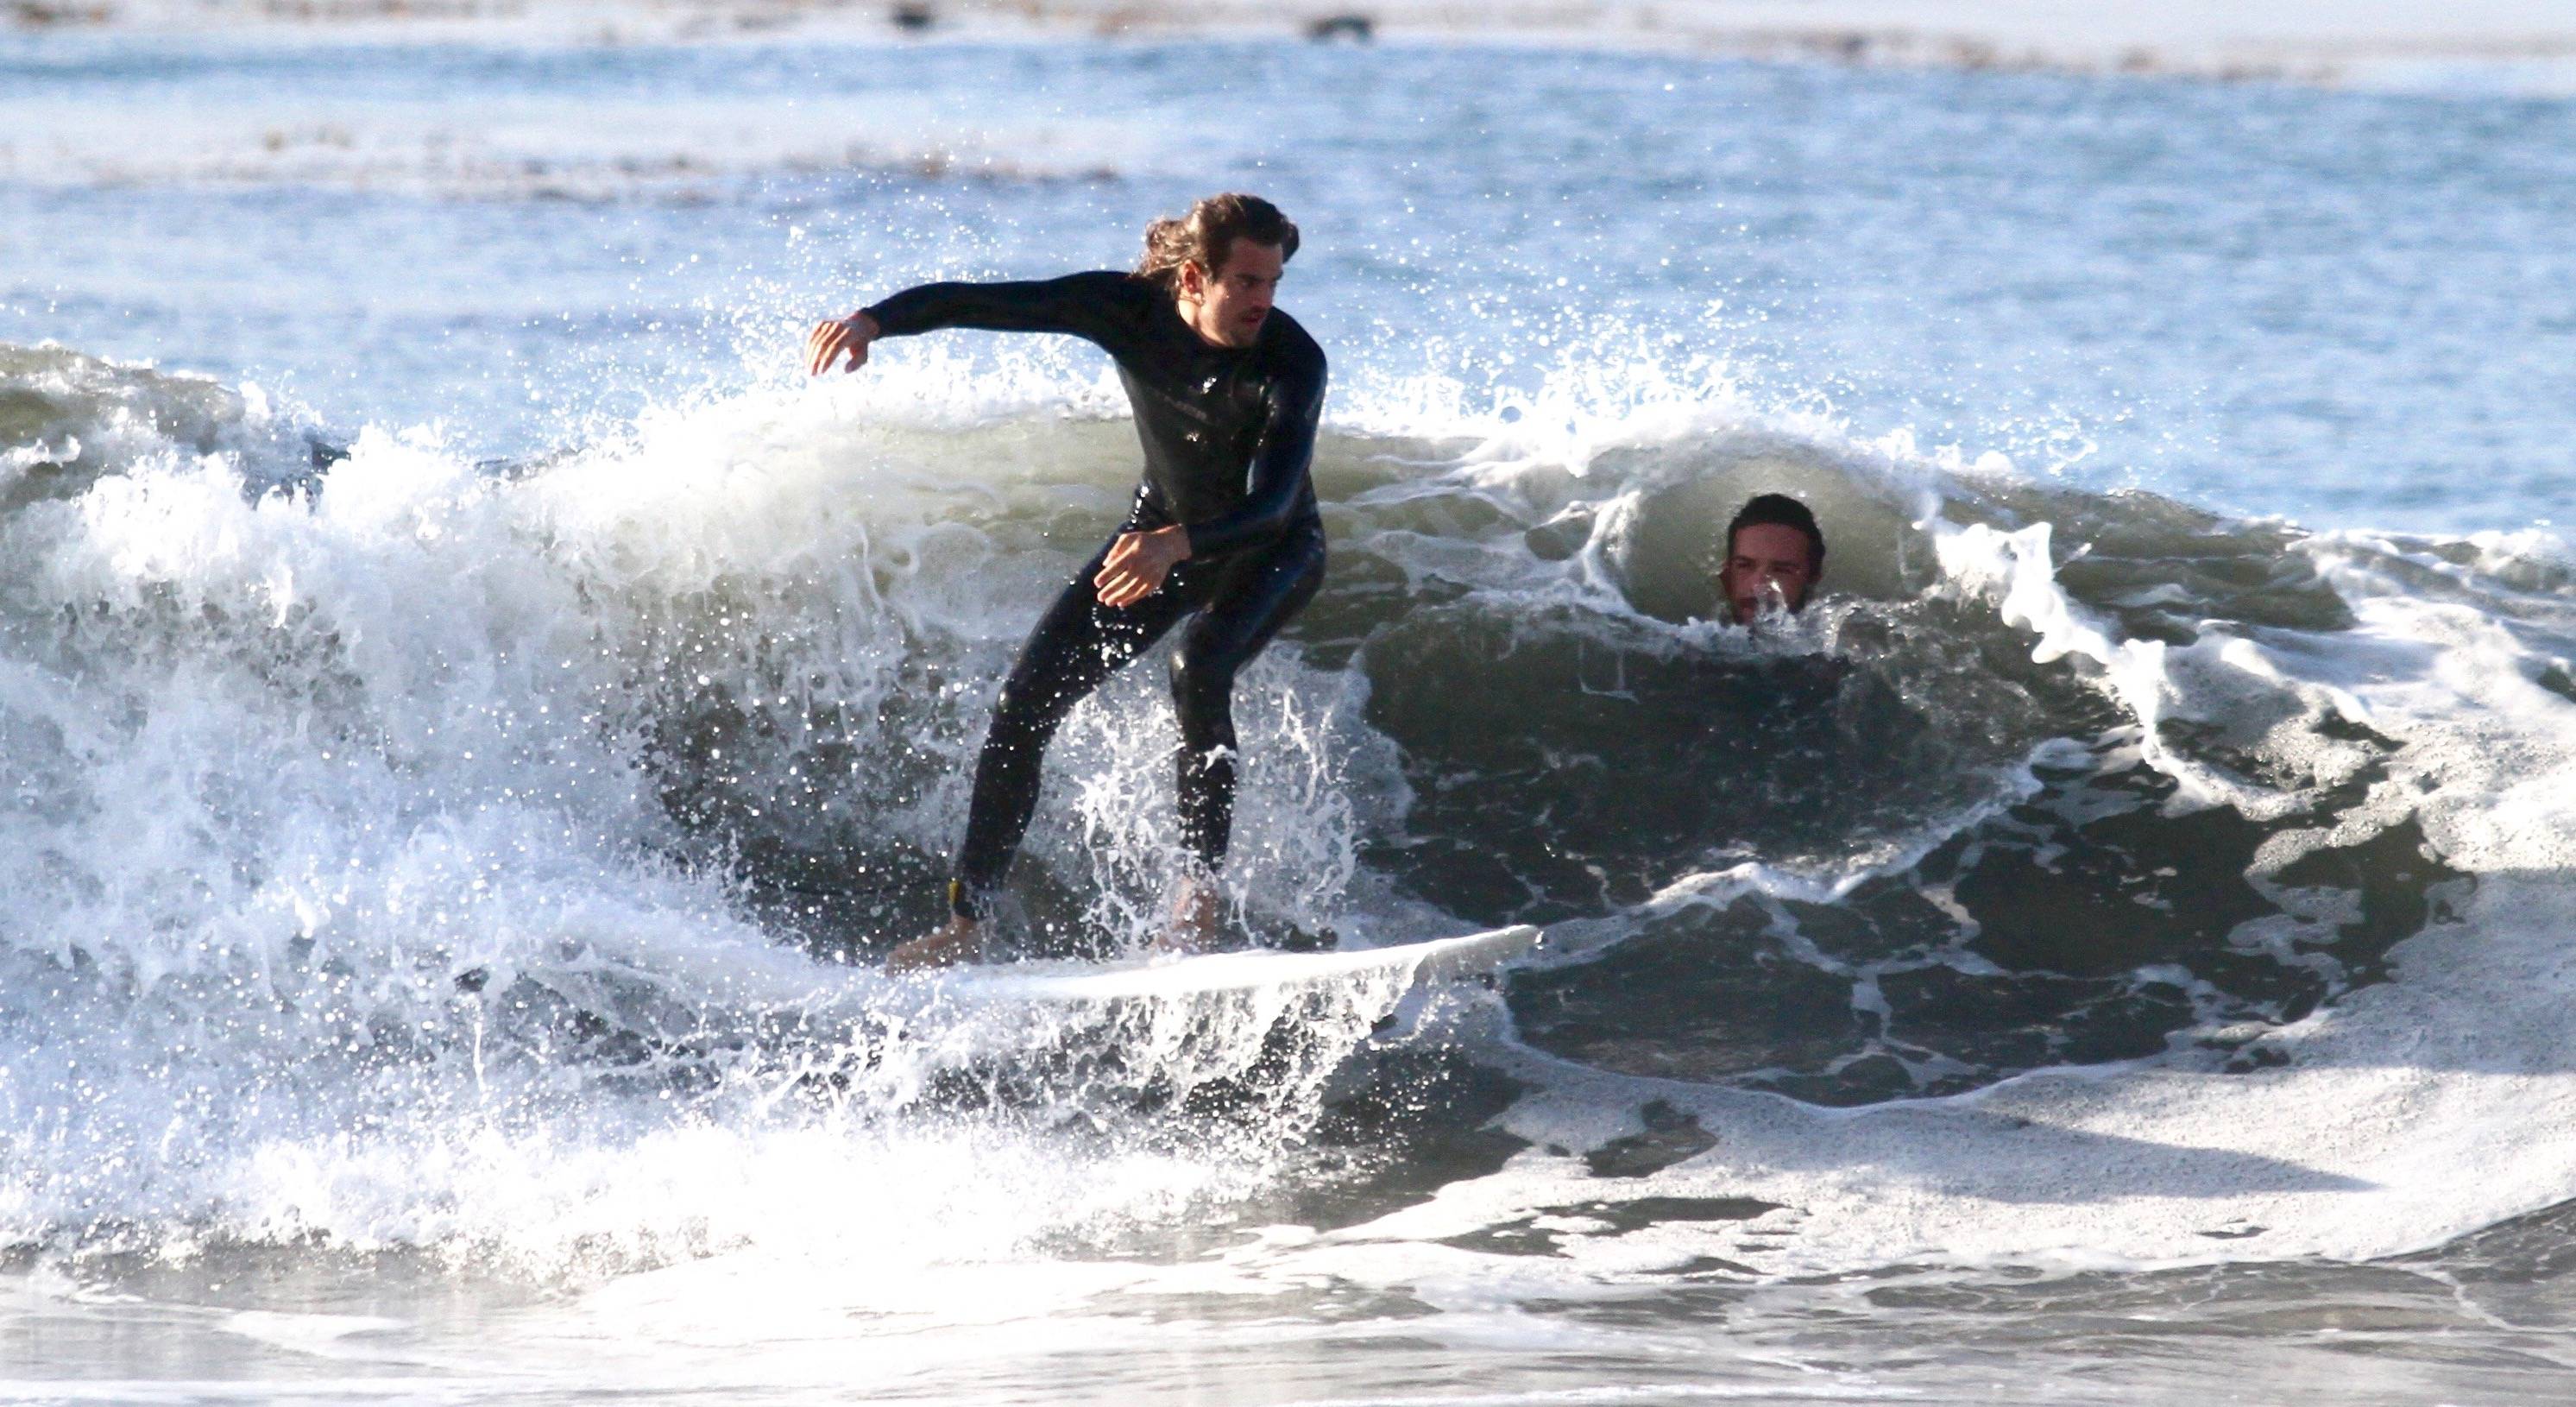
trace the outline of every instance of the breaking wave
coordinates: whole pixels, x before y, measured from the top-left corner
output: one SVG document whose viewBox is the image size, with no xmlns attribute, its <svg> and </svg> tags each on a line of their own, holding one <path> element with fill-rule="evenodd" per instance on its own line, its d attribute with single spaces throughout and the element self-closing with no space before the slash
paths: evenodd
<svg viewBox="0 0 2576 1407">
<path fill-rule="evenodd" d="M 0 1242 L 78 1252 L 224 1241 L 412 1247 L 559 1276 L 812 1240 L 904 1264 L 1108 1240 L 1319 1178 L 1386 1215 L 1408 1143 L 1376 1110 L 1503 1140 L 1453 1173 L 1419 1235 L 1511 1237 L 1552 1206 L 1692 1197 L 1742 1213 L 1557 1234 L 1553 1250 L 1593 1274 L 1648 1274 L 1715 1256 L 1747 1273 L 1931 1258 L 2379 1254 L 2431 1243 L 2576 1194 L 2534 1110 L 2576 1097 L 2563 1061 L 2576 715 L 2576 567 L 2553 538 L 2326 534 L 2224 519 L 2145 493 L 2093 494 L 1706 394 L 1408 417 L 1396 395 L 1328 429 L 1316 470 L 1335 562 L 1325 593 L 1240 686 L 1248 769 L 1226 898 L 1254 940 L 1360 949 L 1512 922 L 1546 924 L 1550 946 L 1492 996 L 1407 1006 L 1400 980 L 1309 985 L 1206 1009 L 990 1019 L 869 964 L 932 921 L 990 695 L 1034 612 L 1112 523 L 1134 481 L 1133 433 L 1089 394 L 960 399 L 927 362 L 816 391 L 756 390 L 654 412 L 619 434 L 523 463 L 472 464 L 428 437 L 369 429 L 345 442 L 254 393 L 45 348 L 0 348 L 0 1029 Z M 1151 933 L 1175 849 L 1159 670 L 1126 673 L 1067 726 L 1002 927 L 1018 956 L 1114 954 Z M 1822 602 L 1752 631 L 1713 621 L 1712 552 L 1736 503 L 1766 489 L 1807 499 L 1833 544 Z"/>
</svg>

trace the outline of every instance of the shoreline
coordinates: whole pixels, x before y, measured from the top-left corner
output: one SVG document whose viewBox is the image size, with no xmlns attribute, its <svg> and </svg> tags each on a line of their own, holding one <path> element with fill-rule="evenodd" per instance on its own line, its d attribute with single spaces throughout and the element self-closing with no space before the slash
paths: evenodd
<svg viewBox="0 0 2576 1407">
<path fill-rule="evenodd" d="M 573 44 L 760 42 L 790 38 L 841 41 L 971 38 L 1156 39 L 1271 36 L 1336 42 L 1485 43 L 1909 69 L 2141 76 L 2403 90 L 2460 90 L 2536 96 L 2576 95 L 2576 15 L 2538 0 L 2460 0 L 2436 12 L 2397 0 L 2333 0 L 2285 13 L 2247 13 L 2220 0 L 2176 0 L 2149 13 L 2106 14 L 2074 0 L 1498 0 L 1490 5 L 1438 0 L 991 0 L 0 0 L 0 35 L 327 36 L 391 43 L 484 39 Z"/>
</svg>

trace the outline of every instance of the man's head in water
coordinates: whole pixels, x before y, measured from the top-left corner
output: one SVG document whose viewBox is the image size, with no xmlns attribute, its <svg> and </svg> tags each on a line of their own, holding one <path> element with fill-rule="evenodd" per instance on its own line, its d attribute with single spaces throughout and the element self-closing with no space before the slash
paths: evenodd
<svg viewBox="0 0 2576 1407">
<path fill-rule="evenodd" d="M 1718 579 L 1735 623 L 1750 624 L 1775 597 L 1790 612 L 1802 609 L 1822 571 L 1826 552 L 1825 541 L 1813 514 L 1805 505 L 1784 495 L 1765 493 L 1750 499 L 1729 523 L 1725 561 Z"/>
<path fill-rule="evenodd" d="M 1271 310 L 1284 265 L 1298 251 L 1299 231 L 1273 204 L 1257 196 L 1229 193 L 1203 198 L 1185 217 L 1153 221 L 1146 233 L 1146 248 L 1136 274 L 1162 284 L 1174 295 L 1181 315 L 1205 341 L 1217 346 L 1246 347 L 1254 344 Z"/>
</svg>

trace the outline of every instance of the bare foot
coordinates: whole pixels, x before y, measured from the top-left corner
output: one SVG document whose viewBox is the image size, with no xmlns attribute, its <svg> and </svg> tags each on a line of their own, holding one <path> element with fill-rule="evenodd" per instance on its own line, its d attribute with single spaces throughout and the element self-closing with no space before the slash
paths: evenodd
<svg viewBox="0 0 2576 1407">
<path fill-rule="evenodd" d="M 980 956 L 980 936 L 977 923 L 963 917 L 953 916 L 946 925 L 921 938 L 902 944 L 889 954 L 884 965 L 887 973 L 901 973 L 942 967 Z"/>
<path fill-rule="evenodd" d="M 1196 954 L 1213 950 L 1221 935 L 1221 913 L 1219 897 L 1214 885 L 1201 878 L 1184 879 L 1175 898 L 1171 919 L 1164 931 L 1153 943 L 1152 951 L 1158 954 Z"/>
</svg>

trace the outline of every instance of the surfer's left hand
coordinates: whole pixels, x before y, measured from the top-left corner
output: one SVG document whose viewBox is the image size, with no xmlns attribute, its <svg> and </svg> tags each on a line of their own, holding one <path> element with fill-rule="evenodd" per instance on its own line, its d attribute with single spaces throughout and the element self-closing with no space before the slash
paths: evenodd
<svg viewBox="0 0 2576 1407">
<path fill-rule="evenodd" d="M 1112 607 L 1130 606 L 1159 590 L 1172 567 L 1192 555 L 1187 530 L 1176 525 L 1147 531 L 1124 533 L 1114 542 L 1094 583 L 1099 603 Z"/>
</svg>

